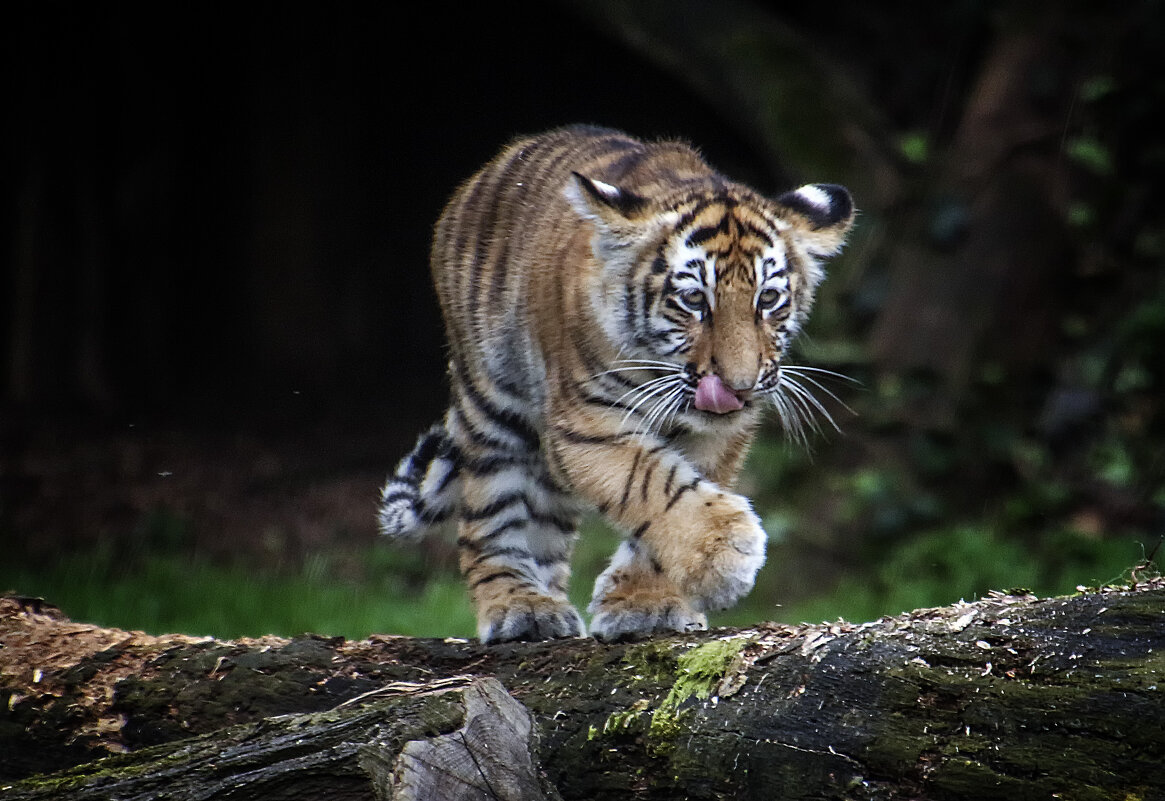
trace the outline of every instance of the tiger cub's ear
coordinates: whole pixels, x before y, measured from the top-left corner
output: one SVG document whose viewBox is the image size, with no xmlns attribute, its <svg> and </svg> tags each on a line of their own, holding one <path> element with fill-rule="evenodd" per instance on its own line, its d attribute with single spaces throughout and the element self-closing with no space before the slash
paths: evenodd
<svg viewBox="0 0 1165 801">
<path fill-rule="evenodd" d="M 604 223 L 611 227 L 619 227 L 638 220 L 647 207 L 647 200 L 635 192 L 595 179 L 589 178 L 577 172 L 572 172 L 573 179 L 566 188 L 565 193 L 571 204 L 579 214 L 585 218 Z"/>
<path fill-rule="evenodd" d="M 795 227 L 800 237 L 813 254 L 822 257 L 833 255 L 840 251 L 846 235 L 853 224 L 855 211 L 851 196 L 846 188 L 836 184 L 810 184 L 785 193 L 776 198 L 776 202 L 784 206 L 789 212 L 786 217 Z"/>
</svg>

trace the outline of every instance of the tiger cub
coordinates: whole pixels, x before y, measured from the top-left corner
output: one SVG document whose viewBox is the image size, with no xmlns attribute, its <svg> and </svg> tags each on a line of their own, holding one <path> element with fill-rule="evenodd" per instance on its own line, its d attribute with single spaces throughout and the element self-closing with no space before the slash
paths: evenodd
<svg viewBox="0 0 1165 801">
<path fill-rule="evenodd" d="M 783 361 L 788 345 L 805 319 L 823 272 L 819 261 L 838 252 L 855 215 L 849 193 L 841 186 L 814 183 L 771 200 L 714 172 L 689 146 L 674 142 L 644 143 L 611 129 L 571 127 L 515 141 L 457 190 L 436 225 L 430 266 L 448 333 L 451 403 L 442 421 L 424 433 L 382 489 L 379 524 L 385 535 L 409 535 L 454 515 L 459 523 L 460 564 L 475 605 L 480 639 L 491 642 L 584 636 L 587 627 L 567 596 L 569 562 L 581 512 L 595 507 L 627 535 L 593 588 L 590 633 L 604 641 L 644 633 L 706 628 L 706 611 L 729 607 L 750 590 L 765 557 L 766 536 L 747 499 L 730 491 L 767 400 L 794 425 L 817 403 Z"/>
</svg>

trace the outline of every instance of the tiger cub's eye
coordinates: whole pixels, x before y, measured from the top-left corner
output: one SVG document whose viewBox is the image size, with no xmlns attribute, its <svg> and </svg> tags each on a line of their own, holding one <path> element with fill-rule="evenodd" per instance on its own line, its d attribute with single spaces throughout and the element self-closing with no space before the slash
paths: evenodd
<svg viewBox="0 0 1165 801">
<path fill-rule="evenodd" d="M 758 308 L 762 311 L 771 311 L 781 304 L 782 298 L 782 293 L 778 290 L 769 288 L 761 292 L 758 299 Z"/>
<path fill-rule="evenodd" d="M 682 304 L 692 311 L 697 312 L 703 312 L 707 306 L 705 294 L 702 290 L 692 288 L 683 290 L 678 293 L 678 298 Z"/>
</svg>

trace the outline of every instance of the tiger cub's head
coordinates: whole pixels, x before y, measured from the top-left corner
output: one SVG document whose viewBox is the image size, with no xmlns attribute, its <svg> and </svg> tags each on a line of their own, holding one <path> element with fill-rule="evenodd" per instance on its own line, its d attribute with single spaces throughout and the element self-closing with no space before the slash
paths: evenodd
<svg viewBox="0 0 1165 801">
<path fill-rule="evenodd" d="M 674 366 L 676 403 L 714 415 L 727 415 L 752 405 L 753 400 L 771 395 L 779 404 L 781 359 L 806 317 L 823 273 L 820 261 L 839 252 L 854 219 L 854 206 L 846 188 L 829 184 L 810 184 L 772 199 L 718 178 L 693 182 L 657 197 L 574 173 L 575 185 L 567 190 L 574 206 L 596 228 L 591 248 L 602 266 L 599 286 L 592 287 L 592 299 L 607 334 L 629 364 Z"/>
</svg>

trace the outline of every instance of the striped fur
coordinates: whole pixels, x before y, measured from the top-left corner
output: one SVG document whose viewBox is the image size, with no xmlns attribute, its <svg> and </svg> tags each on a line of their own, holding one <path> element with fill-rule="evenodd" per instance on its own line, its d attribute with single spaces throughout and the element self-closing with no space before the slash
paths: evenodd
<svg viewBox="0 0 1165 801">
<path fill-rule="evenodd" d="M 569 564 L 579 514 L 595 507 L 629 535 L 595 585 L 591 634 L 607 639 L 649 632 L 704 627 L 706 611 L 731 605 L 750 589 L 764 558 L 765 536 L 748 501 L 730 490 L 766 400 L 796 433 L 820 405 L 809 391 L 814 376 L 782 363 L 786 347 L 804 321 L 822 273 L 820 260 L 839 251 L 854 216 L 849 194 L 840 186 L 811 185 L 770 200 L 715 173 L 691 148 L 677 142 L 645 144 L 613 130 L 574 126 L 514 142 L 458 189 L 436 225 L 431 267 L 449 338 L 452 399 L 444 420 L 424 434 L 384 487 L 380 515 L 383 533 L 401 536 L 456 514 L 462 567 L 477 609 L 480 636 L 485 642 L 584 635 L 583 619 L 566 598 Z"/>
</svg>

